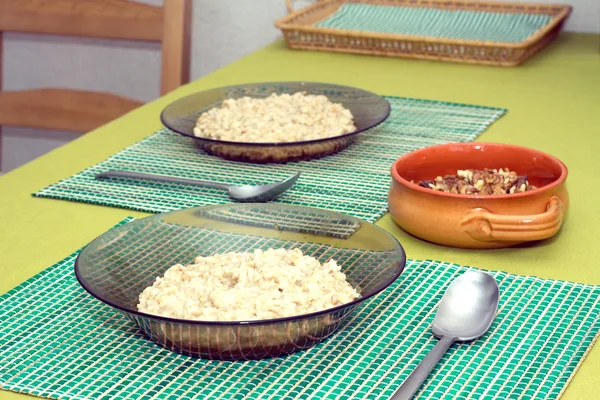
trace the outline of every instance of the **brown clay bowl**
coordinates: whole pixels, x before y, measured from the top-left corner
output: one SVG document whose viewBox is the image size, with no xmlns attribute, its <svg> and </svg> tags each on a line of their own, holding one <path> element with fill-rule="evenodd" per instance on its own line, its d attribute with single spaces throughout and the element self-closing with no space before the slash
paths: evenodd
<svg viewBox="0 0 600 400">
<path fill-rule="evenodd" d="M 425 148 L 403 155 L 393 165 L 391 171 L 393 179 L 388 198 L 389 208 L 394 220 L 402 229 L 419 238 L 442 245 L 465 248 L 497 248 L 510 246 L 524 242 L 542 240 L 554 236 L 560 229 L 566 214 L 569 200 L 566 186 L 567 168 L 560 160 L 543 152 L 519 146 L 493 143 L 452 143 Z M 527 175 L 530 183 L 538 188 L 529 192 L 501 195 L 464 195 L 439 192 L 410 183 L 455 173 L 460 169 L 507 168 L 521 175 Z"/>
</svg>

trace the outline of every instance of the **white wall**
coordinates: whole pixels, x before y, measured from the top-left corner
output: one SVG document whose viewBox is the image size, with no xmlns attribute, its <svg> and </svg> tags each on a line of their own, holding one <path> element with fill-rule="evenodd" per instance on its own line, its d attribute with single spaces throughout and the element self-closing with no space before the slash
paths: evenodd
<svg viewBox="0 0 600 400">
<path fill-rule="evenodd" d="M 159 95 L 160 49 L 158 44 L 5 33 L 4 46 L 4 71 L 3 84 L 4 90 L 14 90 L 45 87 L 61 87 L 108 91 L 148 102 Z M 286 13 L 285 0 L 193 0 L 192 79 L 196 79 L 272 42 L 280 37 L 279 32 L 274 26 L 274 21 Z M 3 127 L 3 149 L 1 171 L 6 172 L 78 136 L 72 133 L 44 131 L 31 129 Z M 565 28 L 571 31 L 600 33 L 600 0 L 568 0 L 574 7 L 574 11 Z M 309 0 L 296 0 L 294 4 L 298 7 L 308 4 Z M 148 3 L 160 5 L 163 0 L 139 0 Z M 531 1 L 554 3 L 550 0 L 533 0 Z"/>
<path fill-rule="evenodd" d="M 518 2 L 544 3 L 551 4 L 565 4 L 573 6 L 573 11 L 566 23 L 565 30 L 573 32 L 592 33 L 600 34 L 600 0 L 516 0 Z M 498 0 L 498 1 L 515 2 L 515 0 Z"/>
</svg>

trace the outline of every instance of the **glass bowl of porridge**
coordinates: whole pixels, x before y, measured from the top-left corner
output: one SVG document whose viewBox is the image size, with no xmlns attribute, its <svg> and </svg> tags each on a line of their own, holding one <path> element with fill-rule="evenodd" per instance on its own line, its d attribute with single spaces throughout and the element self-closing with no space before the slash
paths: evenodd
<svg viewBox="0 0 600 400">
<path fill-rule="evenodd" d="M 404 249 L 393 236 L 373 224 L 341 214 L 314 208 L 268 203 L 264 204 L 231 204 L 187 209 L 140 219 L 112 229 L 93 241 L 82 250 L 75 263 L 76 277 L 85 290 L 104 303 L 123 313 L 147 338 L 175 352 L 214 360 L 246 360 L 283 356 L 312 347 L 352 323 L 356 309 L 392 284 L 402 274 L 406 261 Z"/>
<path fill-rule="evenodd" d="M 195 93 L 177 100 L 165 108 L 161 114 L 161 121 L 169 130 L 194 139 L 191 143 L 207 153 L 231 160 L 258 163 L 279 163 L 312 159 L 334 154 L 346 148 L 359 139 L 358 134 L 378 125 L 387 119 L 391 109 L 388 101 L 379 95 L 357 88 L 323 83 L 299 82 L 267 82 L 223 87 Z"/>
</svg>

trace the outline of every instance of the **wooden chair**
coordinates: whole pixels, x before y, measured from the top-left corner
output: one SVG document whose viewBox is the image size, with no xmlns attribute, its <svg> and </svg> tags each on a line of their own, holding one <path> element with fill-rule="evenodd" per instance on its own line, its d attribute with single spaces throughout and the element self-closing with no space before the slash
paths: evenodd
<svg viewBox="0 0 600 400">
<path fill-rule="evenodd" d="M 191 16 L 192 0 L 165 0 L 164 7 L 160 7 L 123 0 L 0 0 L 0 126 L 5 125 L 63 130 L 84 133 L 92 130 L 140 106 L 141 102 L 109 93 L 64 89 L 43 89 L 2 92 L 2 32 L 18 32 L 162 42 L 161 95 L 166 93 L 189 81 Z M 0 130 L 0 156 L 1 152 L 1 134 Z"/>
</svg>

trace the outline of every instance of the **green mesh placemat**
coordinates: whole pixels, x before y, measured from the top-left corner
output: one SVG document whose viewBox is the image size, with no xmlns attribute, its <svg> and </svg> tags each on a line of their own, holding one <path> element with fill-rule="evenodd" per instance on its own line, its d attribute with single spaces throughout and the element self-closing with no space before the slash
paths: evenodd
<svg viewBox="0 0 600 400">
<path fill-rule="evenodd" d="M 512 13 L 505 13 L 482 11 L 454 10 L 361 4 L 345 4 L 329 17 L 315 24 L 317 27 L 393 34 L 435 37 L 439 38 L 514 43 L 522 42 L 551 21 L 552 16 L 540 14 Z"/>
<path fill-rule="evenodd" d="M 231 184 L 259 184 L 283 179 L 300 170 L 302 174 L 296 185 L 276 201 L 284 203 L 316 207 L 340 212 L 373 222 L 387 212 L 387 194 L 389 189 L 391 164 L 400 156 L 415 149 L 442 143 L 472 141 L 492 123 L 507 111 L 504 109 L 394 97 L 388 97 L 393 111 L 387 121 L 376 128 L 359 135 L 359 141 L 340 153 L 316 160 L 278 165 L 259 165 L 228 161 L 203 153 L 194 147 L 194 139 L 163 130 L 127 148 L 99 164 L 37 192 L 36 196 L 53 198 L 126 208 L 148 212 L 164 212 L 197 206 L 223 204 L 231 202 L 225 191 L 191 186 L 133 180 L 94 180 L 97 173 L 111 169 L 118 169 L 216 181 Z"/>
<path fill-rule="evenodd" d="M 429 332 L 435 310 L 449 282 L 469 268 L 436 261 L 409 261 L 404 273 L 392 286 L 357 309 L 350 324 L 327 341 L 312 349 L 283 358 L 242 362 L 206 361 L 172 353 L 143 338 L 125 317 L 88 295 L 77 283 L 73 271 L 75 253 L 0 297 L 0 388 L 46 397 L 66 399 L 104 398 L 127 399 L 149 398 L 250 399 L 284 398 L 313 399 L 387 399 L 437 342 Z M 480 399 L 552 399 L 560 396 L 600 331 L 600 287 L 514 275 L 501 272 L 491 272 L 500 286 L 501 296 L 497 318 L 486 336 L 474 342 L 454 345 L 446 354 L 417 394 L 417 398 Z"/>
</svg>

